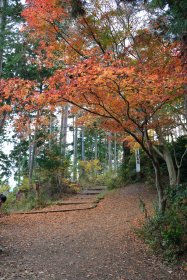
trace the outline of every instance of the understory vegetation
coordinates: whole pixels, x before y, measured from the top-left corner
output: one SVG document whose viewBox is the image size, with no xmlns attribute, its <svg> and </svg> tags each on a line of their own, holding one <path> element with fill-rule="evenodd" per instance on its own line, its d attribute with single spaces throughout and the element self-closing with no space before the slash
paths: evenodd
<svg viewBox="0 0 187 280">
<path fill-rule="evenodd" d="M 147 244 L 151 247 L 154 253 L 161 254 L 166 261 L 170 262 L 177 261 L 178 258 L 185 260 L 186 256 L 187 248 L 187 184 L 175 186 L 171 190 L 169 187 L 166 191 L 167 197 L 167 206 L 166 211 L 164 215 L 160 215 L 160 214 L 157 210 L 154 216 L 148 218 L 145 223 L 143 227 L 137 231 L 139 236 L 143 238 Z"/>
</svg>

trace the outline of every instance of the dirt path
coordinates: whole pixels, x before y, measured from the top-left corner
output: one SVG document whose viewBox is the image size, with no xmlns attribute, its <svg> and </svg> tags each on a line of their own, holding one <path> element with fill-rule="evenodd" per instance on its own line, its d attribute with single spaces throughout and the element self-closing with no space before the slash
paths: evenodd
<svg viewBox="0 0 187 280">
<path fill-rule="evenodd" d="M 60 280 L 140 280 L 183 280 L 187 279 L 184 274 L 185 272 L 172 269 L 164 265 L 160 262 L 150 253 L 142 242 L 138 240 L 133 232 L 133 227 L 137 225 L 137 221 L 143 218 L 139 208 L 139 197 L 144 198 L 148 206 L 154 198 L 154 194 L 147 192 L 146 188 L 140 185 L 131 185 L 113 194 L 109 194 L 99 203 L 97 208 L 82 211 L 28 215 L 12 215 L 8 217 L 1 218 L 0 223 L 0 243 L 4 246 L 5 250 L 0 256 L 0 280 L 17 280 L 21 279 L 28 280 L 49 280 L 53 279 Z"/>
</svg>

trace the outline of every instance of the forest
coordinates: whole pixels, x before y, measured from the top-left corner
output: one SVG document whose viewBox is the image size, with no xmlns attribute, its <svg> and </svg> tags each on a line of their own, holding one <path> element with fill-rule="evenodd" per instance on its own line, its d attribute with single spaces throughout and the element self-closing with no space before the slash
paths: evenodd
<svg viewBox="0 0 187 280">
<path fill-rule="evenodd" d="M 42 0 L 0 0 L 0 193 L 7 196 L 7 200 L 1 207 L 1 211 L 8 213 L 42 208 L 60 199 L 90 187 L 107 186 L 109 191 L 118 189 L 130 184 L 140 183 L 155 191 L 154 214 L 147 218 L 147 207 L 144 198 L 140 199 L 140 209 L 145 215 L 145 222 L 137 233 L 149 246 L 163 255 L 166 260 L 171 261 L 186 256 L 187 242 L 187 82 L 186 78 L 187 62 L 187 2 L 182 0 Z"/>
</svg>

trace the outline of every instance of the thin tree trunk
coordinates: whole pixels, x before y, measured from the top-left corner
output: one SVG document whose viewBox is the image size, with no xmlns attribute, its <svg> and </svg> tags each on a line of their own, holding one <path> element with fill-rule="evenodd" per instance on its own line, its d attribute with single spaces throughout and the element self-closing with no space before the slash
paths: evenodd
<svg viewBox="0 0 187 280">
<path fill-rule="evenodd" d="M 61 156 L 63 153 L 62 141 L 63 137 L 63 125 L 64 119 L 63 121 L 64 116 L 64 112 L 62 108 L 61 112 L 61 116 L 60 127 L 60 131 L 59 144 Z"/>
<path fill-rule="evenodd" d="M 68 120 L 68 105 L 66 105 L 65 108 L 64 112 L 63 125 L 63 137 L 62 142 L 63 140 L 63 147 L 62 145 L 63 149 L 63 154 L 65 157 L 66 153 L 67 138 L 67 134 Z"/>
<path fill-rule="evenodd" d="M 34 136 L 32 141 L 32 145 L 30 142 L 31 147 L 30 145 L 30 155 L 29 170 L 29 186 L 31 190 L 33 186 L 33 181 L 32 183 L 33 177 L 34 164 L 35 162 L 36 150 L 37 146 L 36 148 L 36 142 L 37 128 L 35 128 Z"/>
<path fill-rule="evenodd" d="M 49 119 L 50 117 L 49 122 L 49 150 L 53 149 L 52 148 L 52 140 L 53 126 L 53 120 L 52 113 L 50 113 L 50 115 Z"/>
<path fill-rule="evenodd" d="M 117 145 L 116 136 L 116 132 L 114 135 L 114 168 L 116 171 L 117 167 Z"/>
<path fill-rule="evenodd" d="M 82 135 L 81 140 L 81 148 L 82 146 L 81 150 L 82 152 L 81 151 L 82 155 L 82 159 L 84 162 L 85 158 L 85 151 L 84 138 L 84 127 L 82 127 L 81 132 Z"/>
<path fill-rule="evenodd" d="M 180 167 L 178 167 L 177 170 L 177 185 L 181 184 L 180 183 Z"/>
<path fill-rule="evenodd" d="M 95 160 L 97 160 L 98 156 L 98 143 L 97 142 L 98 138 L 98 134 L 96 129 L 95 134 L 94 142 L 95 152 Z"/>
<path fill-rule="evenodd" d="M 180 171 L 182 164 L 184 158 L 187 153 L 187 147 L 185 150 L 180 159 L 180 161 L 177 160 L 177 158 L 175 148 L 174 149 L 174 153 L 175 161 L 177 168 L 177 185 L 181 184 L 180 183 Z"/>
<path fill-rule="evenodd" d="M 6 116 L 7 114 L 5 111 L 0 117 L 0 135 L 3 131 L 3 128 L 6 120 Z"/>
<path fill-rule="evenodd" d="M 111 133 L 108 133 L 108 165 L 110 170 L 112 167 L 112 146 L 111 137 Z"/>
<path fill-rule="evenodd" d="M 29 138 L 29 186 L 31 190 L 33 186 L 33 174 L 35 162 L 37 149 L 37 142 L 36 144 L 38 129 L 37 124 L 36 124 L 33 138 L 32 140 L 31 133 L 30 131 Z M 38 119 L 40 114 L 39 115 L 39 111 L 37 111 L 37 114 L 36 119 Z"/>
<path fill-rule="evenodd" d="M 74 116 L 73 123 L 73 144 L 74 148 L 73 163 L 73 181 L 77 181 L 77 128 L 76 123 L 76 119 Z"/>
<path fill-rule="evenodd" d="M 3 71 L 3 56 L 4 48 L 5 36 L 6 20 L 5 10 L 7 6 L 7 0 L 0 0 L 0 78 L 2 77 Z M 0 117 L 0 133 L 2 133 L 6 118 L 7 113 L 5 111 Z"/>
<path fill-rule="evenodd" d="M 105 144 L 104 142 L 105 150 L 105 169 L 107 172 L 108 168 L 108 142 L 107 135 L 106 133 L 105 140 Z"/>
<path fill-rule="evenodd" d="M 159 164 L 156 159 L 153 158 L 152 161 L 155 172 L 155 179 L 156 179 L 155 183 L 157 191 L 158 199 L 158 209 L 160 213 L 164 214 L 166 206 L 166 200 L 164 196 L 164 191 L 163 186 L 161 180 L 161 174 Z"/>
<path fill-rule="evenodd" d="M 60 147 L 61 155 L 65 156 L 66 152 L 67 139 L 67 135 L 68 119 L 68 105 L 67 105 L 62 109 L 61 113 L 61 117 L 60 132 L 60 139 L 59 143 Z"/>
<path fill-rule="evenodd" d="M 164 195 L 164 188 L 161 179 L 161 175 L 159 163 L 157 159 L 157 155 L 153 145 L 152 144 L 149 140 L 148 133 L 146 133 L 146 141 L 148 146 L 148 150 L 144 148 L 146 147 L 142 145 L 142 147 L 146 153 L 149 158 L 152 162 L 154 168 L 155 174 L 155 184 L 157 192 L 158 200 L 158 209 L 161 214 L 164 214 L 166 207 L 166 199 Z"/>
<path fill-rule="evenodd" d="M 187 35 L 186 31 L 184 35 L 183 33 L 182 40 L 182 47 L 181 54 L 183 65 L 184 73 L 187 73 Z M 185 84 L 185 110 L 186 126 L 187 124 L 187 84 Z"/>
<path fill-rule="evenodd" d="M 6 17 L 5 10 L 7 7 L 7 0 L 0 0 L 0 77 L 2 76 L 3 70 L 3 57 L 5 38 L 5 34 L 6 22 L 7 18 Z"/>
</svg>

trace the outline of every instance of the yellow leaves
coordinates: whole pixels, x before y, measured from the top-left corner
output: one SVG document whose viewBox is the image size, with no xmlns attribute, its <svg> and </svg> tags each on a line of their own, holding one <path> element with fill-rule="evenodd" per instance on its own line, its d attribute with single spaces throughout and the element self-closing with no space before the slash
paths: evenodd
<svg viewBox="0 0 187 280">
<path fill-rule="evenodd" d="M 128 143 L 128 145 L 132 151 L 134 151 L 138 149 L 139 148 L 140 148 L 139 142 L 138 144 L 135 139 L 130 135 L 128 135 L 122 140 Z"/>
<path fill-rule="evenodd" d="M 79 163 L 80 167 L 84 169 L 86 172 L 90 172 L 94 170 L 97 171 L 103 170 L 102 169 L 102 168 L 100 164 L 99 160 L 95 160 L 97 159 L 93 160 L 85 161 L 80 161 Z"/>
</svg>

